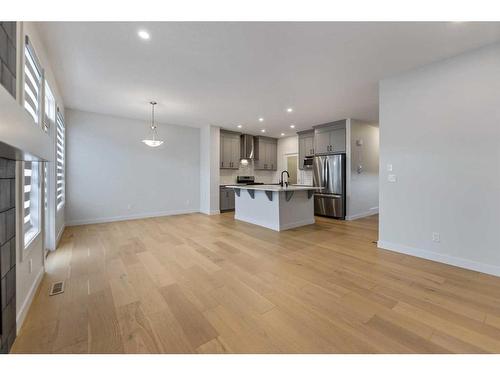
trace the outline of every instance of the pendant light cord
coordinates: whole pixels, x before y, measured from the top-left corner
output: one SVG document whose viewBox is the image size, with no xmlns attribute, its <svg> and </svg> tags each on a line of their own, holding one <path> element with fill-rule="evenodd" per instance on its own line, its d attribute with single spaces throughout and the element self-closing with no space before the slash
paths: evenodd
<svg viewBox="0 0 500 375">
<path fill-rule="evenodd" d="M 152 121 L 151 125 L 153 140 L 156 140 L 156 133 L 155 116 L 155 106 L 157 103 L 153 101 L 150 102 L 150 103 L 152 106 Z"/>
</svg>

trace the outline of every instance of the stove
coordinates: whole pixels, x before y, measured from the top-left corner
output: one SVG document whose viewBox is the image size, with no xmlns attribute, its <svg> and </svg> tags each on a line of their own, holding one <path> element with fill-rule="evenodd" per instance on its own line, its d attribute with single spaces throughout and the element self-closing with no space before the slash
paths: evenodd
<svg viewBox="0 0 500 375">
<path fill-rule="evenodd" d="M 255 177 L 253 176 L 237 176 L 237 182 L 238 184 L 253 185 L 262 185 L 265 183 L 259 182 L 255 182 Z"/>
</svg>

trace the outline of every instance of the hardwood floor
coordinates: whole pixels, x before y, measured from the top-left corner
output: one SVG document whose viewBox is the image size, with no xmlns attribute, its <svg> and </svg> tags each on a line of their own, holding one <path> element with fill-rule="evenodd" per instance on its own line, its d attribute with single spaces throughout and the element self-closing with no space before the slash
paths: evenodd
<svg viewBox="0 0 500 375">
<path fill-rule="evenodd" d="M 194 214 L 66 228 L 59 250 L 47 257 L 47 272 L 13 348 L 14 353 L 447 353 L 500 353 L 500 278 L 378 249 L 373 242 L 377 239 L 377 216 L 348 222 L 318 218 L 315 225 L 279 233 L 234 220 L 232 213 L 213 216 Z M 66 280 L 66 292 L 49 298 L 48 291 L 51 282 Z"/>
</svg>

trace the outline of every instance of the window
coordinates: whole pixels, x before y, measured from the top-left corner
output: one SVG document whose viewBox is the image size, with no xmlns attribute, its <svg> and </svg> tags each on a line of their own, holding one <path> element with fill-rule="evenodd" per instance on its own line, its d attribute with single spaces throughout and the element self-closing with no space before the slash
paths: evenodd
<svg viewBox="0 0 500 375">
<path fill-rule="evenodd" d="M 65 129 L 64 120 L 61 113 L 58 108 L 57 113 L 56 138 L 56 199 L 57 211 L 64 205 L 65 199 Z"/>
<path fill-rule="evenodd" d="M 40 112 L 43 71 L 33 48 L 29 40 L 28 36 L 26 36 L 25 45 L 25 62 L 24 71 L 25 75 L 24 92 L 24 107 L 32 117 L 35 123 L 39 125 L 39 118 Z"/>
<path fill-rule="evenodd" d="M 45 79 L 45 87 L 44 96 L 45 100 L 44 105 L 44 110 L 45 114 L 43 120 L 43 128 L 46 132 L 52 127 L 55 122 L 56 118 L 56 105 L 54 96 L 50 87 L 47 81 Z"/>
<path fill-rule="evenodd" d="M 24 219 L 23 223 L 24 231 L 24 244 L 26 248 L 40 231 L 40 210 L 41 196 L 39 176 L 39 162 L 28 162 L 24 162 Z"/>
</svg>

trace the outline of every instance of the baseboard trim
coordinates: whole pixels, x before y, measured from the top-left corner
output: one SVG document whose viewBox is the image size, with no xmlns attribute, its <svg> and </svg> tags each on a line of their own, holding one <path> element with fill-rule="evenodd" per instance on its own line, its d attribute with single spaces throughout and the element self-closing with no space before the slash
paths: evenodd
<svg viewBox="0 0 500 375">
<path fill-rule="evenodd" d="M 45 271 L 44 267 L 41 267 L 39 272 L 36 277 L 33 284 L 30 289 L 16 317 L 17 333 L 19 333 L 31 305 L 40 285 Z"/>
<path fill-rule="evenodd" d="M 353 215 L 348 216 L 347 215 L 346 220 L 354 220 L 375 215 L 379 213 L 378 207 L 376 208 L 370 209 L 370 210 L 365 212 Z"/>
<path fill-rule="evenodd" d="M 304 220 L 286 224 L 280 226 L 280 231 L 291 229 L 303 226 L 315 224 L 315 219 L 314 217 L 310 220 Z"/>
<path fill-rule="evenodd" d="M 139 219 L 166 216 L 180 215 L 184 214 L 199 213 L 199 209 L 190 209 L 188 210 L 177 210 L 146 213 L 118 216 L 101 218 L 97 218 L 76 220 L 70 220 L 66 222 L 66 226 L 72 226 L 94 224 L 123 221 Z"/>
<path fill-rule="evenodd" d="M 441 254 L 431 251 L 385 241 L 378 241 L 377 246 L 383 249 L 413 256 L 446 264 L 495 276 L 500 276 L 500 266 L 494 266 L 474 261 L 445 254 Z"/>
<path fill-rule="evenodd" d="M 204 210 L 200 210 L 199 212 L 206 215 L 217 215 L 221 213 L 221 211 L 219 210 L 212 210 L 208 211 Z"/>
<path fill-rule="evenodd" d="M 61 240 L 62 236 L 63 233 L 65 228 L 65 224 L 64 223 L 61 227 L 61 228 L 58 234 L 57 233 L 55 250 L 56 249 L 58 248 L 60 240 Z"/>
</svg>

